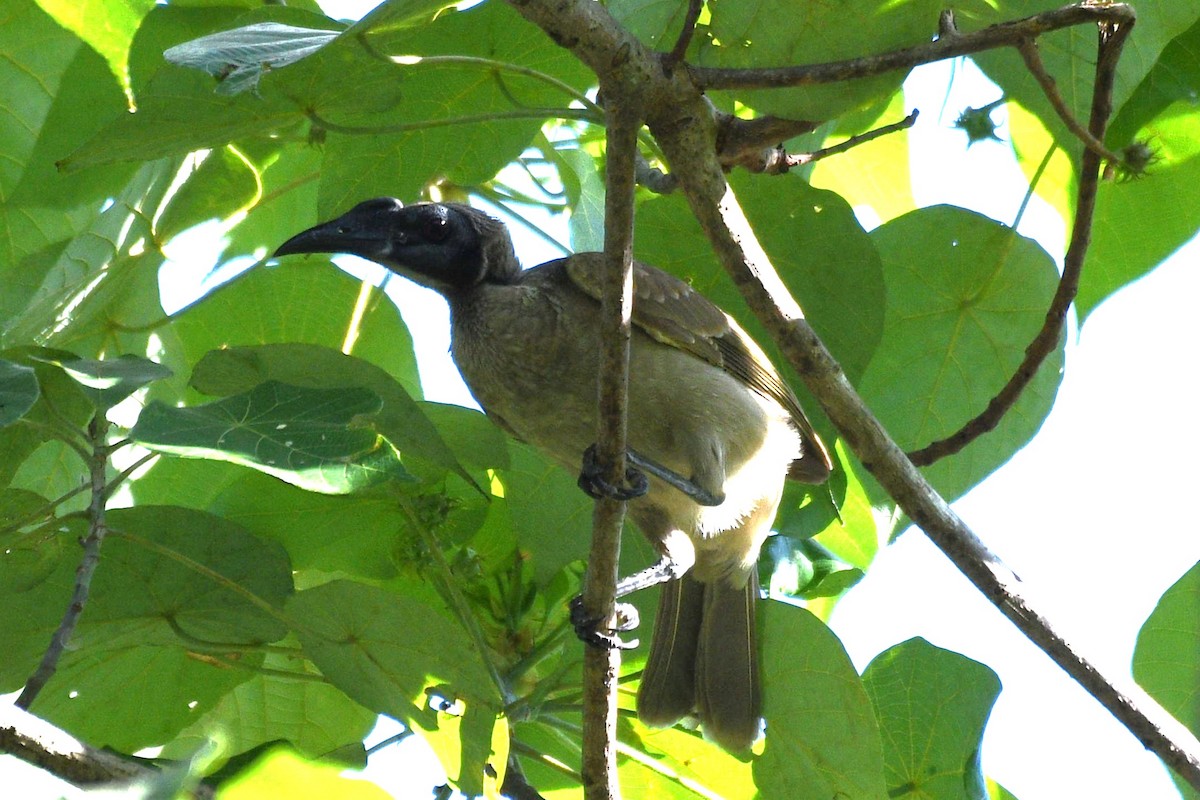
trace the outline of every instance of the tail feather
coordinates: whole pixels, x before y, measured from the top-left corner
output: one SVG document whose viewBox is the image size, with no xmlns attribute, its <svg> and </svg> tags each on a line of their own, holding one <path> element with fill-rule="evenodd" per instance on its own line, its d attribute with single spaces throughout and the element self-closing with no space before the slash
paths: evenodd
<svg viewBox="0 0 1200 800">
<path fill-rule="evenodd" d="M 749 750 L 761 731 L 761 687 L 759 677 L 755 609 L 757 597 L 757 576 L 753 573 L 741 589 L 719 580 L 706 586 L 702 625 L 696 657 L 696 688 L 697 710 L 706 735 L 729 751 Z"/>
<path fill-rule="evenodd" d="M 704 608 L 704 585 L 686 575 L 662 585 L 651 646 L 638 693 L 637 703 L 638 715 L 643 723 L 656 727 L 669 727 L 696 709 L 695 676 L 696 659 Z"/>
<path fill-rule="evenodd" d="M 657 727 L 671 726 L 689 714 L 697 714 L 707 736 L 730 751 L 747 751 L 758 737 L 761 723 L 761 697 L 755 629 L 756 575 L 752 574 L 741 589 L 722 580 L 702 584 L 689 575 L 663 585 L 651 648 L 638 693 L 638 716 L 645 724 Z"/>
</svg>

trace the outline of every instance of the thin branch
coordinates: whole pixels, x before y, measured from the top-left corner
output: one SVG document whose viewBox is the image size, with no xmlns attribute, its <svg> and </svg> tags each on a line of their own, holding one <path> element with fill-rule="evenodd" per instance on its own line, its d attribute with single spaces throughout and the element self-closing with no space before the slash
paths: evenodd
<svg viewBox="0 0 1200 800">
<path fill-rule="evenodd" d="M 916 123 L 919 113 L 915 108 L 907 117 L 894 123 L 854 136 L 840 143 L 808 153 L 788 154 L 781 146 L 765 152 L 761 161 L 753 164 L 743 161 L 739 164 L 750 171 L 774 175 L 786 173 L 793 168 L 809 164 L 831 156 L 846 152 L 862 144 L 892 133 L 910 128 Z"/>
<path fill-rule="evenodd" d="M 1045 68 L 1036 42 L 1028 38 L 1017 43 L 1017 48 L 1027 68 L 1038 83 L 1052 107 L 1073 135 L 1077 137 L 1087 148 L 1110 162 L 1119 163 L 1123 161 L 1122 157 L 1109 150 L 1104 144 L 1101 136 L 1096 136 L 1078 121 L 1067 106 L 1058 89 L 1054 79 Z M 1132 26 L 1126 25 L 1121 28 L 1125 30 Z M 1113 65 L 1115 71 L 1115 61 Z"/>
<path fill-rule="evenodd" d="M 366 755 L 368 759 L 373 755 L 385 748 L 403 741 L 413 735 L 414 731 L 410 728 L 407 728 L 385 739 L 366 749 Z"/>
<path fill-rule="evenodd" d="M 929 465 L 941 458 L 960 451 L 972 441 L 996 427 L 1033 379 L 1044 361 L 1057 347 L 1062 335 L 1069 309 L 1077 294 L 1081 274 L 1090 240 L 1098 188 L 1101 159 L 1108 156 L 1088 146 L 1082 154 L 1072 237 L 1064 259 L 1063 272 L 1041 329 L 1027 347 L 1022 362 L 1006 384 L 989 402 L 985 409 L 954 433 L 908 455 L 916 466 Z M 1122 47 L 1132 25 L 1113 26 L 1111 35 L 1102 36 L 1096 68 L 1089 136 L 1099 140 L 1103 138 L 1111 111 L 1116 69 Z"/>
<path fill-rule="evenodd" d="M 1045 12 L 1018 20 L 992 25 L 977 31 L 942 36 L 935 41 L 883 54 L 815 65 L 768 68 L 729 68 L 689 67 L 698 88 L 703 91 L 718 89 L 767 89 L 833 83 L 872 76 L 1007 46 L 1017 47 L 1021 42 L 1051 31 L 1091 23 L 1132 24 L 1135 18 L 1134 10 L 1126 3 L 1101 4 L 1085 2 Z M 942 22 L 942 30 L 952 30 Z"/>
<path fill-rule="evenodd" d="M 642 124 L 635 91 L 612 92 L 606 107 L 607 154 L 603 291 L 600 330 L 600 357 L 596 459 L 605 471 L 603 478 L 612 486 L 624 485 L 626 473 L 626 414 L 633 289 L 632 252 L 634 170 L 638 133 Z M 584 795 L 587 800 L 608 800 L 621 797 L 616 770 L 617 688 L 620 664 L 620 649 L 585 647 L 583 689 L 583 742 L 582 765 Z M 625 502 L 616 498 L 598 498 L 593 511 L 593 535 L 582 598 L 584 611 L 592 619 L 611 620 L 614 613 L 621 531 L 625 515 Z"/>
<path fill-rule="evenodd" d="M 0 527 L 0 538 L 16 532 L 41 520 L 48 520 L 54 515 L 55 509 L 75 496 L 90 489 L 90 482 L 84 481 L 78 486 L 50 501 L 8 524 Z"/>
<path fill-rule="evenodd" d="M 703 7 L 703 0 L 689 0 L 682 29 L 676 42 L 671 50 L 664 58 L 663 64 L 665 72 L 670 73 L 676 65 L 683 61 L 693 36 L 695 28 Z"/>
<path fill-rule="evenodd" d="M 106 471 L 108 460 L 107 434 L 110 426 L 102 411 L 97 410 L 88 425 L 88 438 L 91 449 L 87 459 L 89 473 L 91 497 L 87 513 L 89 532 L 83 543 L 84 554 L 76 573 L 75 585 L 70 602 L 36 670 L 27 681 L 16 703 L 17 707 L 27 711 L 34 700 L 54 674 L 86 604 L 90 591 L 90 585 L 99 561 L 101 546 L 107 532 L 105 523 Z"/>
<path fill-rule="evenodd" d="M 155 459 L 161 454 L 151 451 L 142 456 L 112 479 L 109 483 L 105 491 L 105 499 L 111 498 L 119 487 L 123 483 L 131 477 L 133 473 L 150 461 Z M 112 445 L 111 450 L 115 450 L 129 442 L 128 440 Z"/>
</svg>

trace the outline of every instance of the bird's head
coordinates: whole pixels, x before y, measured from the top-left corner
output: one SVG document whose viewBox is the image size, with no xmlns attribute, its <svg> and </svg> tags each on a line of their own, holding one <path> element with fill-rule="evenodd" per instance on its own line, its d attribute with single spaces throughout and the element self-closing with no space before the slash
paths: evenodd
<svg viewBox="0 0 1200 800">
<path fill-rule="evenodd" d="M 424 203 L 405 207 L 398 199 L 383 197 L 362 202 L 343 215 L 295 235 L 276 249 L 274 256 L 304 253 L 346 253 L 366 258 L 414 281 L 446 294 L 464 291 L 485 282 L 508 282 L 520 271 L 507 230 L 502 223 L 483 212 L 462 204 Z"/>
</svg>

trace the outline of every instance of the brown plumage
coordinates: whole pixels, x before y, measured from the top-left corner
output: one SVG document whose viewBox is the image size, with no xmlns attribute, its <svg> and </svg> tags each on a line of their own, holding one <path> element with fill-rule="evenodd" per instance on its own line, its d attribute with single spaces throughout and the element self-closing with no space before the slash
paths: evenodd
<svg viewBox="0 0 1200 800">
<path fill-rule="evenodd" d="M 708 736 L 730 750 L 746 750 L 759 735 L 761 709 L 754 613 L 758 587 L 755 564 L 778 507 L 786 476 L 817 484 L 827 479 L 832 463 L 795 398 L 762 351 L 730 316 L 679 279 L 641 263 L 635 265 L 634 330 L 630 347 L 629 446 L 633 451 L 678 475 L 721 502 L 708 506 L 654 476 L 646 495 L 628 503 L 630 517 L 658 550 L 687 574 L 664 584 L 648 660 L 638 695 L 638 715 L 649 725 L 666 726 L 694 712 Z M 389 197 L 363 202 L 342 217 L 294 236 L 275 253 L 340 252 L 358 254 L 445 295 L 451 309 L 453 358 L 480 405 L 505 431 L 539 448 L 572 471 L 579 469 L 582 452 L 594 441 L 596 425 L 600 253 L 582 253 L 521 271 L 502 223 L 464 204 L 425 204 L 407 207 Z"/>
</svg>

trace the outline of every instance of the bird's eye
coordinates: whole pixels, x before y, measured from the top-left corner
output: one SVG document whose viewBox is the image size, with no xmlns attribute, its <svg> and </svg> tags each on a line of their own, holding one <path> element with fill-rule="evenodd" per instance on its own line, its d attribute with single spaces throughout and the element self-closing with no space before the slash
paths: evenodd
<svg viewBox="0 0 1200 800">
<path fill-rule="evenodd" d="M 443 215 L 431 215 L 426 217 L 422 224 L 422 234 L 427 241 L 434 243 L 440 243 L 446 240 L 449 234 L 450 228 L 448 220 Z"/>
</svg>

